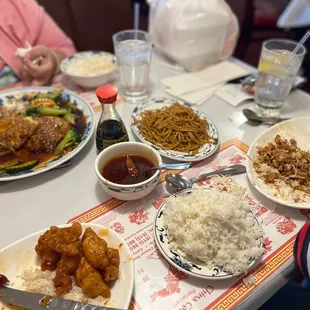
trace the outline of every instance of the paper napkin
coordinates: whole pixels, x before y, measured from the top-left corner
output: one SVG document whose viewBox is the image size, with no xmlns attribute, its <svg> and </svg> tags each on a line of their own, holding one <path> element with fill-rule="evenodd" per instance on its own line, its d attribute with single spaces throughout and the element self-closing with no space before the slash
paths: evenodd
<svg viewBox="0 0 310 310">
<path fill-rule="evenodd" d="M 242 90 L 242 85 L 240 84 L 226 84 L 226 85 L 222 87 L 215 92 L 215 95 L 219 97 L 228 103 L 235 107 L 239 104 L 247 100 L 253 99 L 253 95 L 248 94 Z"/>
<path fill-rule="evenodd" d="M 228 81 L 247 75 L 251 72 L 247 69 L 232 61 L 227 60 L 211 66 L 199 72 L 191 73 L 186 73 L 171 77 L 168 77 L 161 80 L 167 93 L 187 102 L 193 104 L 201 104 L 207 100 L 220 88 Z"/>
<path fill-rule="evenodd" d="M 211 66 L 199 72 L 182 74 L 177 76 L 169 77 L 162 79 L 162 83 L 167 89 L 176 94 L 181 95 L 189 93 L 210 87 L 249 74 L 249 70 L 231 61 L 223 61 L 219 63 Z"/>
<path fill-rule="evenodd" d="M 29 44 L 30 43 L 26 41 L 25 46 L 25 48 L 17 48 L 15 54 L 17 56 L 21 58 L 23 58 L 32 48 L 33 47 Z"/>
<path fill-rule="evenodd" d="M 214 95 L 215 91 L 222 87 L 225 84 L 220 84 L 216 85 L 200 90 L 191 93 L 181 94 L 176 94 L 171 91 L 168 89 L 166 89 L 166 92 L 171 95 L 184 101 L 191 104 L 198 105 L 202 104 L 203 103 Z"/>
</svg>

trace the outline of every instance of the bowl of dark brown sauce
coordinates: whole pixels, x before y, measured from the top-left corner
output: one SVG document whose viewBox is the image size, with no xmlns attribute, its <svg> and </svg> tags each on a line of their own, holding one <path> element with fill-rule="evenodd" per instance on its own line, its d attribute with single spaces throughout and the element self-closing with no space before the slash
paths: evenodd
<svg viewBox="0 0 310 310">
<path fill-rule="evenodd" d="M 115 144 L 105 149 L 97 156 L 95 164 L 95 172 L 103 189 L 110 195 L 121 200 L 134 200 L 139 199 L 149 194 L 156 186 L 159 180 L 160 171 L 156 170 L 146 171 L 150 168 L 162 164 L 162 160 L 161 157 L 157 151 L 148 145 L 138 142 L 124 142 Z"/>
</svg>

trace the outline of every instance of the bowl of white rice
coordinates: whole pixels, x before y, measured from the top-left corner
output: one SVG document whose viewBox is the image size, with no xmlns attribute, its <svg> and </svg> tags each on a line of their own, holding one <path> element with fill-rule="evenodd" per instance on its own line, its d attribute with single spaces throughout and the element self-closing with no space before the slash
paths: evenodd
<svg viewBox="0 0 310 310">
<path fill-rule="evenodd" d="M 73 79 L 75 83 L 83 87 L 88 88 L 94 88 L 102 85 L 107 83 L 112 80 L 115 76 L 117 70 L 116 61 L 116 57 L 112 54 L 107 52 L 101 51 L 87 51 L 83 52 L 80 52 L 72 56 L 65 59 L 61 62 L 60 68 L 61 72 Z"/>
<path fill-rule="evenodd" d="M 166 199 L 159 209 L 154 224 L 154 231 L 155 239 L 158 249 L 167 261 L 178 269 L 194 277 L 205 279 L 226 279 L 246 273 L 263 254 L 262 238 L 264 233 L 260 224 L 252 212 L 249 203 L 237 196 L 227 192 L 221 192 L 216 189 L 195 188 L 180 192 Z"/>
</svg>

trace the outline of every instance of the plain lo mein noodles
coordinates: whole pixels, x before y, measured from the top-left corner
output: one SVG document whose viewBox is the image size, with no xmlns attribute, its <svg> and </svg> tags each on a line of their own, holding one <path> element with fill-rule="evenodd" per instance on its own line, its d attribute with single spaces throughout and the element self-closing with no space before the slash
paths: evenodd
<svg viewBox="0 0 310 310">
<path fill-rule="evenodd" d="M 184 106 L 178 103 L 175 103 L 170 106 L 154 110 L 145 110 L 140 115 L 140 119 L 134 121 L 134 124 L 140 125 L 140 134 L 148 141 L 165 149 L 189 153 L 193 155 L 197 154 L 200 148 L 206 143 L 217 143 L 217 139 L 210 137 L 208 133 L 209 124 L 205 119 L 201 119 L 195 112 L 193 109 Z"/>
</svg>

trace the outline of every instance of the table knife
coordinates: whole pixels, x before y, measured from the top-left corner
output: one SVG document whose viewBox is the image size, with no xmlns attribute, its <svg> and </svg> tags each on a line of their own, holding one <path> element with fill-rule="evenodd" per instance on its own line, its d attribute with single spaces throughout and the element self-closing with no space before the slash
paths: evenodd
<svg viewBox="0 0 310 310">
<path fill-rule="evenodd" d="M 124 309 L 114 308 L 102 306 L 97 306 L 88 304 L 84 304 L 80 302 L 76 301 L 68 300 L 60 297 L 47 295 L 36 293 L 32 293 L 19 290 L 0 285 L 0 300 L 2 299 L 8 303 L 16 305 L 27 309 L 36 310 L 43 310 L 49 309 L 62 310 L 126 310 Z"/>
</svg>

